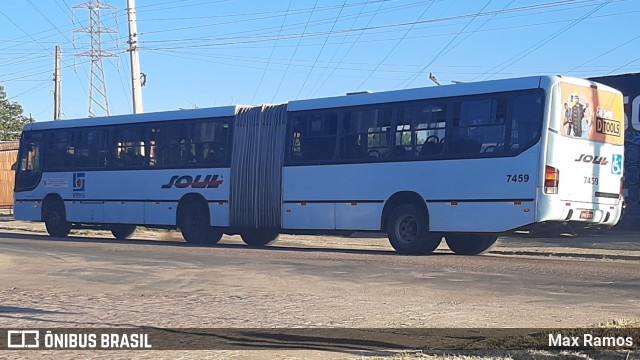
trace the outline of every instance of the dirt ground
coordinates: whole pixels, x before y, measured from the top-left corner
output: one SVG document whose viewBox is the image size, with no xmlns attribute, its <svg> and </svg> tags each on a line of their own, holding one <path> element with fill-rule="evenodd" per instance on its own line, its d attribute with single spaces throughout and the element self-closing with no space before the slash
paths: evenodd
<svg viewBox="0 0 640 360">
<path fill-rule="evenodd" d="M 565 259 L 602 263 L 606 270 L 574 276 L 579 284 L 599 275 L 605 282 L 611 267 L 618 267 L 630 286 L 637 287 L 634 279 L 640 278 L 640 240 L 635 232 L 596 233 L 586 237 L 566 237 L 550 239 L 523 239 L 501 238 L 491 254 L 492 261 L 461 257 L 458 265 L 450 265 L 452 257 L 433 257 L 447 265 L 441 274 L 414 266 L 426 258 L 387 256 L 392 250 L 387 241 L 368 234 L 348 238 L 282 235 L 277 246 L 294 249 L 332 249 L 331 251 L 255 252 L 245 257 L 238 237 L 223 237 L 224 257 L 211 248 L 149 246 L 146 241 L 122 243 L 99 240 L 112 238 L 108 232 L 76 231 L 71 241 L 36 241 L 22 247 L 20 236 L 45 235 L 43 224 L 15 221 L 9 216 L 0 216 L 0 233 L 16 234 L 2 245 L 5 249 L 0 256 L 0 327 L 121 327 L 154 326 L 166 328 L 179 327 L 437 327 L 563 327 L 586 326 L 617 319 L 633 322 L 640 318 L 637 297 L 613 301 L 610 308 L 601 306 L 607 295 L 594 293 L 576 300 L 570 288 L 571 297 L 562 298 L 563 289 L 552 284 L 553 278 L 562 273 Z M 102 358 L 263 359 L 346 359 L 386 356 L 401 358 L 445 359 L 441 353 L 412 353 L 406 354 L 357 352 L 343 353 L 309 350 L 289 351 L 147 351 L 93 352 L 51 351 L 0 353 L 0 358 Z M 464 291 L 465 284 L 471 284 L 495 261 L 514 268 L 531 266 L 534 274 L 543 276 L 538 287 L 529 289 L 524 280 L 506 272 L 505 278 L 495 275 L 486 288 L 472 287 L 472 292 Z M 621 354 L 553 354 L 522 352 L 497 353 L 488 358 L 587 358 L 620 358 Z M 180 233 L 142 229 L 133 236 L 137 240 L 181 242 Z M 415 281 L 441 281 L 444 276 L 450 281 L 441 286 L 416 286 Z M 404 282 L 398 271 L 408 271 L 414 282 Z M 504 297 L 498 293 L 514 284 L 518 289 Z M 538 259 L 551 259 L 548 274 Z M 374 268 L 379 260 L 387 262 L 384 272 Z M 443 244 L 437 253 L 449 253 Z M 265 264 L 258 260 L 273 256 Z M 624 297 L 627 290 L 616 290 Z"/>
</svg>

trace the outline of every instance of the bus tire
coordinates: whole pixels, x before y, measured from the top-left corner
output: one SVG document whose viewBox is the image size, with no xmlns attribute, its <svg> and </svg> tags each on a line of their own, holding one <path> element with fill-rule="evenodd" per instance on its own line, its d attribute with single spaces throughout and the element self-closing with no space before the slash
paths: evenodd
<svg viewBox="0 0 640 360">
<path fill-rule="evenodd" d="M 399 254 L 422 254 L 420 255 L 430 254 L 440 245 L 442 237 L 441 234 L 437 234 L 429 232 L 428 225 L 428 216 L 425 210 L 414 204 L 402 204 L 395 208 L 391 214 L 387 223 L 387 233 L 391 245 Z"/>
<path fill-rule="evenodd" d="M 250 247 L 263 247 L 277 239 L 279 235 L 278 233 L 266 230 L 249 230 L 241 233 L 241 237 L 244 243 Z"/>
<path fill-rule="evenodd" d="M 50 236 L 57 237 L 65 237 L 69 235 L 71 228 L 71 224 L 66 219 L 66 213 L 64 203 L 59 199 L 47 199 L 43 205 L 43 220 L 44 220 L 46 229 Z"/>
<path fill-rule="evenodd" d="M 114 237 L 119 240 L 125 240 L 131 237 L 135 231 L 136 229 L 136 225 L 128 224 L 116 224 L 110 226 L 110 229 Z"/>
<path fill-rule="evenodd" d="M 488 252 L 495 244 L 497 240 L 497 236 L 492 235 L 472 234 L 445 234 L 445 240 L 448 246 L 455 254 L 462 255 L 479 255 Z"/>
<path fill-rule="evenodd" d="M 219 242 L 222 236 L 222 231 L 215 230 L 210 224 L 209 208 L 204 201 L 191 200 L 179 205 L 178 224 L 183 237 L 188 244 L 195 245 L 213 245 Z"/>
</svg>

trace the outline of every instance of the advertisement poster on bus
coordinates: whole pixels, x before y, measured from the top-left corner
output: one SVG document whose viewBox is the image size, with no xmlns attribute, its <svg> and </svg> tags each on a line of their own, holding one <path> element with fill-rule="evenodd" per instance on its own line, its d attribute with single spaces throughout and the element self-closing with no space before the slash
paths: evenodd
<svg viewBox="0 0 640 360">
<path fill-rule="evenodd" d="M 624 143 L 624 110 L 622 106 L 622 95 L 582 86 L 566 83 L 561 83 L 560 90 L 562 102 L 562 122 L 561 133 L 567 136 L 616 144 L 620 145 Z"/>
</svg>

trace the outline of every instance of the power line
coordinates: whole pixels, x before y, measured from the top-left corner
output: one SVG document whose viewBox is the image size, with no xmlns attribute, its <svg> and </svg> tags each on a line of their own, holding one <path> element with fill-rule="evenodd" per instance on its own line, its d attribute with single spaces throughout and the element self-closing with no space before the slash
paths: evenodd
<svg viewBox="0 0 640 360">
<path fill-rule="evenodd" d="M 328 76 L 324 75 L 327 69 L 325 68 L 312 88 L 312 92 L 311 96 L 313 97 L 326 82 L 330 78 L 332 77 L 337 67 L 333 67 L 331 71 Z M 364 31 L 357 34 L 357 38 L 352 42 L 350 47 L 346 51 L 338 62 L 338 65 L 342 63 L 342 62 L 350 52 L 359 40 Z M 335 57 L 335 56 L 345 43 L 348 35 L 344 35 L 341 42 L 337 48 L 333 55 L 329 61 L 330 64 Z M 384 3 L 380 1 L 380 4 L 377 9 L 369 19 L 365 27 L 368 27 L 376 16 L 382 7 Z M 363 12 L 365 8 L 368 3 L 365 3 L 362 7 L 360 11 L 349 29 L 352 30 Z M 323 82 L 319 84 L 321 80 Z"/>
<path fill-rule="evenodd" d="M 294 59 L 299 47 L 300 43 L 306 32 L 308 24 L 311 19 L 313 15 L 313 11 L 312 11 L 309 16 L 308 21 L 307 19 L 307 24 L 304 29 L 298 40 L 298 42 L 291 57 L 289 62 L 286 67 L 284 75 L 282 76 L 275 92 L 272 98 L 271 102 L 274 102 L 275 97 L 276 97 L 287 74 L 293 60 Z M 316 0 L 314 4 L 314 10 L 317 5 L 318 1 L 318 0 Z"/>
<path fill-rule="evenodd" d="M 502 63 L 492 68 L 492 70 L 498 68 L 497 70 L 486 77 L 485 79 L 488 79 L 517 62 L 524 58 L 530 54 L 567 31 L 579 23 L 586 19 L 599 10 L 610 3 L 613 0 L 608 0 L 601 4 L 591 11 L 587 12 L 586 14 L 575 20 L 566 26 L 553 33 L 549 36 L 539 41 L 533 45 Z"/>
<path fill-rule="evenodd" d="M 44 49 L 48 51 L 52 56 L 53 54 L 52 50 L 47 48 L 44 46 L 37 40 L 27 32 L 19 25 L 15 22 L 3 12 L 0 9 L 0 15 L 4 16 L 10 22 L 29 37 L 30 39 L 39 45 Z"/>
<path fill-rule="evenodd" d="M 147 47 L 146 50 L 163 51 L 186 49 L 197 50 L 210 50 L 214 48 L 233 45 L 235 49 L 251 49 L 256 48 L 273 47 L 270 45 L 264 45 L 267 41 L 272 41 L 276 38 L 260 38 L 255 40 L 239 41 L 233 41 L 201 45 L 158 47 Z M 471 34 L 481 32 L 490 32 L 550 25 L 554 24 L 567 23 L 578 19 L 557 20 L 525 24 L 519 23 L 518 25 L 498 27 L 482 30 L 477 29 L 466 33 Z M 377 38 L 365 40 L 360 40 L 360 34 L 348 35 L 347 33 L 346 37 L 353 36 L 357 38 L 349 42 L 343 41 L 339 43 L 327 43 L 330 45 L 342 44 L 346 42 L 352 45 L 365 43 L 382 42 L 392 40 L 397 40 L 397 38 Z M 452 33 L 428 34 L 424 35 L 408 36 L 404 39 L 421 39 L 435 37 L 448 36 L 458 34 Z M 593 16 L 590 18 L 600 18 L 623 15 L 627 15 L 640 12 L 640 10 L 630 12 L 606 14 L 598 16 Z M 327 31 L 318 33 L 307 33 L 305 37 L 318 37 L 326 35 Z M 404 30 L 398 29 L 397 30 L 385 31 L 379 33 L 389 34 L 395 32 L 400 32 L 404 33 Z M 259 46 L 234 46 L 237 45 L 250 44 L 252 43 L 262 44 Z M 321 45 L 314 43 L 298 45 L 308 47 Z M 300 35 L 291 35 L 286 39 L 297 39 Z M 295 44 L 289 45 L 279 45 L 278 43 L 277 47 L 292 47 L 296 46 Z M 372 28 L 366 27 L 359 29 L 364 31 Z M 283 40 L 282 36 L 279 40 Z"/>
<path fill-rule="evenodd" d="M 344 9 L 344 5 L 346 4 L 346 0 L 345 0 L 342 5 L 338 14 L 335 18 L 335 19 L 329 32 L 325 38 L 325 40 L 318 54 L 315 58 L 315 60 L 304 81 L 295 99 L 299 98 L 300 95 L 306 84 L 309 77 L 313 71 L 314 68 L 326 45 L 328 40 L 333 32 L 334 28 Z"/>
<path fill-rule="evenodd" d="M 266 74 L 268 70 L 279 39 L 283 28 L 286 21 L 287 15 L 291 7 L 292 1 L 293 0 L 289 0 L 289 3 L 287 8 L 287 12 L 286 12 L 282 22 L 275 42 L 271 50 L 268 61 L 266 65 L 256 88 L 253 96 L 250 103 L 253 104 L 255 98 L 262 84 Z"/>
<path fill-rule="evenodd" d="M 168 32 L 176 32 L 184 30 L 190 30 L 198 28 L 214 27 L 229 24 L 238 24 L 239 20 L 220 23 L 210 23 L 206 24 L 185 26 L 176 28 L 171 28 L 153 31 L 144 32 L 145 35 Z M 310 22 L 306 21 L 298 23 L 291 24 L 285 27 L 288 30 L 293 30 L 328 24 L 334 21 L 334 17 L 329 17 Z M 388 12 L 397 11 L 419 6 L 424 3 L 433 1 L 435 0 L 422 0 L 413 3 L 391 7 L 385 11 Z M 254 32 L 271 30 L 275 31 L 280 28 L 278 26 L 274 27 L 271 27 L 253 30 L 244 31 L 227 34 L 225 35 L 232 35 L 252 33 Z M 276 18 L 281 16 L 261 16 L 259 17 L 242 20 L 242 22 L 259 21 L 271 18 Z M 193 38 L 183 38 L 179 39 L 157 40 L 160 41 L 177 41 L 194 40 Z M 348 21 L 351 17 L 343 17 L 342 21 Z M 201 39 L 207 40 L 207 37 L 194 38 L 196 40 Z M 311 11 L 306 11 L 303 13 L 316 13 Z M 595 0 L 582 0 L 585 1 L 597 1 Z"/>
<path fill-rule="evenodd" d="M 615 47 L 610 49 L 595 57 L 565 72 L 565 73 L 569 73 L 574 71 L 575 70 L 584 66 L 589 63 L 607 55 L 616 50 L 638 39 L 640 39 L 640 35 L 637 36 Z M 619 69 L 614 70 L 615 71 Z"/>
<path fill-rule="evenodd" d="M 615 69 L 611 71 L 604 75 L 610 75 L 632 64 L 636 62 L 640 61 L 640 57 L 637 58 Z"/>
<path fill-rule="evenodd" d="M 258 12 L 215 15 L 184 17 L 179 17 L 148 19 L 143 20 L 144 22 L 161 21 L 195 20 L 202 19 L 230 18 L 250 16 L 259 16 L 259 17 L 247 19 L 247 20 L 254 21 L 269 18 L 274 18 L 284 16 L 289 16 L 300 15 L 310 13 L 312 8 L 302 8 L 302 9 L 283 11 Z M 345 8 L 365 5 L 379 2 L 382 3 L 396 1 L 398 0 L 374 0 L 372 1 L 358 2 L 345 5 Z M 315 13 L 337 9 L 342 7 L 342 5 L 330 5 L 316 8 Z"/>
<path fill-rule="evenodd" d="M 492 21 L 497 15 L 493 15 L 486 20 L 477 28 L 473 31 L 467 33 L 465 37 L 456 44 L 452 46 L 442 53 L 441 57 L 445 55 L 454 49 L 474 34 L 478 32 L 486 25 Z M 516 0 L 511 0 L 509 3 L 502 7 L 502 10 L 506 9 L 513 4 Z M 521 15 L 517 15 L 515 16 L 519 16 Z"/>
<path fill-rule="evenodd" d="M 444 52 L 471 24 L 489 5 L 493 0 L 489 0 L 465 25 L 437 54 L 412 78 L 409 82 L 407 86 L 409 86 L 418 79 L 419 76 L 427 69 L 437 60 L 441 57 Z"/>
<path fill-rule="evenodd" d="M 52 70 L 49 69 L 35 73 L 24 75 L 17 77 L 8 79 L 4 79 L 1 81 L 5 82 L 16 81 L 35 76 L 47 74 L 51 74 L 51 71 Z M 79 64 L 89 64 L 91 60 L 87 60 L 89 61 L 82 62 Z M 74 65 L 66 65 L 68 66 L 63 66 L 63 69 L 70 67 Z M 41 68 L 43 67 L 38 67 Z M 51 80 L 46 80 L 49 81 Z"/>
<path fill-rule="evenodd" d="M 33 0 L 27 0 L 27 1 L 36 11 L 41 17 L 45 19 L 45 21 L 55 29 L 58 33 L 64 37 L 66 41 L 70 42 L 70 39 L 61 31 L 59 27 L 52 22 L 32 1 Z"/>
<path fill-rule="evenodd" d="M 60 28 L 56 25 L 30 0 L 27 0 L 28 2 L 36 11 L 42 17 L 61 35 L 63 36 L 65 40 L 69 43 L 69 42 L 73 44 L 74 49 L 76 49 L 75 44 L 62 32 Z M 73 70 L 79 82 L 82 89 L 85 93 L 86 95 L 86 90 L 82 84 L 80 77 L 75 68 Z M 85 75 L 87 75 L 86 70 L 85 68 Z M 67 16 L 71 17 L 67 12 Z M 59 5 L 56 1 L 55 3 L 59 6 Z M 64 11 L 65 10 L 61 8 L 61 10 L 63 10 Z"/>
<path fill-rule="evenodd" d="M 379 68 L 386 60 L 395 50 L 410 32 L 414 27 L 422 18 L 428 11 L 434 3 L 436 1 L 432 1 L 427 7 L 421 14 L 415 22 L 411 24 L 409 28 L 390 50 L 386 54 L 380 62 L 376 66 L 356 88 L 356 89 L 360 89 L 371 77 L 371 75 L 375 73 Z"/>
</svg>

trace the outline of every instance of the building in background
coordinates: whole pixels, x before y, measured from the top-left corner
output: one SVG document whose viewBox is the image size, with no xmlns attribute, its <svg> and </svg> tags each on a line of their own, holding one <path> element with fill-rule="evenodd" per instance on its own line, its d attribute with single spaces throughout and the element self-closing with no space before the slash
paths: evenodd
<svg viewBox="0 0 640 360">
<path fill-rule="evenodd" d="M 628 227 L 632 226 L 636 228 L 640 228 L 640 73 L 631 73 L 620 75 L 590 78 L 592 80 L 613 87 L 619 90 L 624 94 L 625 112 L 625 157 L 624 161 L 625 167 L 624 175 L 625 179 L 625 187 L 627 191 L 626 201 L 627 207 L 622 223 Z"/>
</svg>

